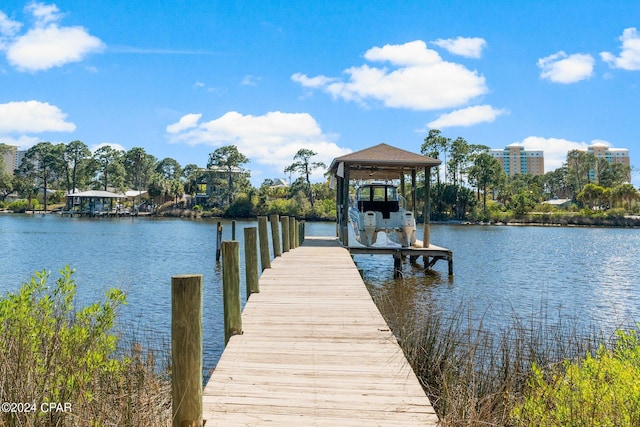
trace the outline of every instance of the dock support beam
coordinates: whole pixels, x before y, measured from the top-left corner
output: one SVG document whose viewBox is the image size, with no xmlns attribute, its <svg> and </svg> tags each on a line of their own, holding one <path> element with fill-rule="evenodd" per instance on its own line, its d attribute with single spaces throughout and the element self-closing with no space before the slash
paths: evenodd
<svg viewBox="0 0 640 427">
<path fill-rule="evenodd" d="M 173 427 L 180 427 L 186 425 L 197 427 L 203 427 L 202 402 L 202 303 L 203 299 L 202 282 L 203 275 L 179 275 L 172 277 L 171 283 L 172 301 L 171 345 L 172 359 L 172 373 L 171 377 L 172 389 L 172 405 Z"/>
<path fill-rule="evenodd" d="M 424 215 L 423 238 L 423 247 L 429 248 L 430 244 L 430 214 L 431 210 L 430 201 L 431 200 L 430 193 L 430 168 L 426 167 L 425 170 L 425 198 Z"/>
<path fill-rule="evenodd" d="M 267 216 L 258 216 L 258 232 L 260 252 L 261 266 L 262 272 L 266 269 L 271 268 L 269 246 L 268 241 Z"/>
<path fill-rule="evenodd" d="M 244 228 L 244 241 L 245 263 L 246 291 L 246 298 L 248 299 L 252 293 L 259 293 L 258 257 L 257 250 L 258 245 L 257 238 L 257 229 L 254 227 Z"/>
<path fill-rule="evenodd" d="M 240 289 L 239 252 L 239 241 L 223 241 L 222 245 L 223 268 L 222 270 L 225 330 L 225 345 L 227 344 L 231 336 L 242 334 L 241 303 Z"/>
<path fill-rule="evenodd" d="M 279 224 L 279 216 L 276 214 L 274 214 L 269 216 L 271 226 L 272 238 L 274 253 L 274 257 L 280 257 L 282 253 L 282 249 L 280 241 Z"/>
</svg>

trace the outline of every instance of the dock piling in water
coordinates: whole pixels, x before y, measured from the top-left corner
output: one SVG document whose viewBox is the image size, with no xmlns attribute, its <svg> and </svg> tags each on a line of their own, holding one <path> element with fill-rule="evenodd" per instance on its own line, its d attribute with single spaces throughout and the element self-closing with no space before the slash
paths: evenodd
<svg viewBox="0 0 640 427">
<path fill-rule="evenodd" d="M 289 231 L 289 217 L 287 216 L 282 216 L 281 219 L 282 239 L 282 243 L 283 253 L 285 252 L 289 252 L 290 248 Z"/>
<path fill-rule="evenodd" d="M 257 242 L 257 229 L 254 227 L 248 227 L 244 229 L 245 274 L 246 278 L 246 298 L 248 299 L 252 293 L 259 293 L 259 280 L 258 265 Z"/>
<path fill-rule="evenodd" d="M 269 216 L 271 226 L 272 238 L 274 253 L 274 257 L 280 257 L 282 253 L 282 249 L 280 241 L 279 224 L 279 216 L 276 214 L 274 214 Z"/>
<path fill-rule="evenodd" d="M 223 269 L 222 267 L 223 285 L 224 317 L 225 323 L 225 346 L 232 335 L 242 334 L 241 304 L 240 285 L 240 278 L 239 241 L 222 241 L 222 247 Z"/>
<path fill-rule="evenodd" d="M 261 268 L 262 272 L 263 271 L 268 268 L 271 268 L 270 256 L 268 240 L 267 217 L 265 216 L 258 216 L 258 232 L 260 252 Z"/>
</svg>

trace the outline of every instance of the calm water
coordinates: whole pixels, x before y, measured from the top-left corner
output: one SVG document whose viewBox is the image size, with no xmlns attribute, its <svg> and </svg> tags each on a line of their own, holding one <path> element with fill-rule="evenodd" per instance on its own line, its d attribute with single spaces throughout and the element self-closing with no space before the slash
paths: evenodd
<svg viewBox="0 0 640 427">
<path fill-rule="evenodd" d="M 455 278 L 448 278 L 446 262 L 441 262 L 435 266 L 436 274 L 426 276 L 408 264 L 404 266 L 405 278 L 397 281 L 392 278 L 392 257 L 356 256 L 356 262 L 365 269 L 365 278 L 375 291 L 393 298 L 398 288 L 410 289 L 410 301 L 402 301 L 403 307 L 419 311 L 428 309 L 455 310 L 461 303 L 468 304 L 490 326 L 499 327 L 515 314 L 524 318 L 539 309 L 542 302 L 553 313 L 560 312 L 579 316 L 586 324 L 594 322 L 607 328 L 640 320 L 640 230 L 627 229 L 464 226 L 433 225 L 432 243 L 453 249 Z M 172 275 L 192 273 L 204 274 L 204 299 L 205 369 L 214 368 L 223 348 L 223 327 L 221 297 L 221 271 L 215 260 L 216 221 L 147 218 L 103 220 L 42 216 L 0 215 L 0 292 L 14 291 L 36 271 L 46 269 L 55 273 L 66 264 L 75 269 L 79 303 L 86 303 L 101 299 L 108 287 L 118 287 L 127 293 L 128 303 L 122 310 L 121 325 L 123 330 L 144 334 L 151 333 L 169 352 L 170 346 L 170 281 Z M 331 223 L 312 223 L 307 225 L 308 235 L 334 235 L 336 226 Z M 255 221 L 237 221 L 237 235 L 242 236 L 243 226 L 257 226 Z M 224 222 L 223 239 L 231 239 L 230 222 Z"/>
</svg>

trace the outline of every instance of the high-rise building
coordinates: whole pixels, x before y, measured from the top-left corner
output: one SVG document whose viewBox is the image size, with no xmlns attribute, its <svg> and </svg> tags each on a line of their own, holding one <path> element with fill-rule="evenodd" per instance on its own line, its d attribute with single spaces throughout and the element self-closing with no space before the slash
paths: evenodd
<svg viewBox="0 0 640 427">
<path fill-rule="evenodd" d="M 605 144 L 601 143 L 595 143 L 587 147 L 587 153 L 593 154 L 597 158 L 604 158 L 608 163 L 613 164 L 619 163 L 629 168 L 630 164 L 629 150 L 624 148 L 612 148 Z M 591 180 L 595 178 L 595 171 L 592 170 L 589 172 Z M 629 172 L 628 180 L 630 181 L 630 170 Z"/>
<path fill-rule="evenodd" d="M 13 175 L 15 168 L 20 164 L 17 163 L 18 157 L 18 147 L 4 144 L 9 149 L 3 153 L 3 159 L 6 169 L 9 174 Z"/>
<path fill-rule="evenodd" d="M 509 145 L 503 149 L 493 149 L 488 153 L 499 161 L 507 175 L 512 176 L 518 174 L 544 175 L 544 155 L 542 150 L 526 150 L 524 146 L 515 143 Z"/>
</svg>

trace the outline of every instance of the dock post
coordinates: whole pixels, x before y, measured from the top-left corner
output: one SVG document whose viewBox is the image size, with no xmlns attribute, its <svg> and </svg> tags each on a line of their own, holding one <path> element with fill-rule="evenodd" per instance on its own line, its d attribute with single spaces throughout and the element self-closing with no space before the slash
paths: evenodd
<svg viewBox="0 0 640 427">
<path fill-rule="evenodd" d="M 222 226 L 220 221 L 218 221 L 217 224 L 216 248 L 216 250 L 215 256 L 216 262 L 220 261 L 221 252 L 222 234 Z"/>
<path fill-rule="evenodd" d="M 279 257 L 282 253 L 282 249 L 280 241 L 280 236 L 278 224 L 279 224 L 279 216 L 276 214 L 274 214 L 269 216 L 271 226 L 272 238 L 273 245 L 274 251 L 274 257 Z"/>
<path fill-rule="evenodd" d="M 394 262 L 394 271 L 393 275 L 394 279 L 396 279 L 402 277 L 402 257 L 400 252 L 399 251 L 393 254 Z"/>
<path fill-rule="evenodd" d="M 269 247 L 268 243 L 267 216 L 258 216 L 258 229 L 259 241 L 261 264 L 261 268 L 263 272 L 266 268 L 271 268 L 270 259 Z"/>
<path fill-rule="evenodd" d="M 257 229 L 254 227 L 244 228 L 244 241 L 245 263 L 246 287 L 246 298 L 248 299 L 252 293 L 259 293 L 258 255 L 257 252 Z"/>
<path fill-rule="evenodd" d="M 289 252 L 290 248 L 289 231 L 289 217 L 287 216 L 283 216 L 281 217 L 282 239 L 282 243 L 283 253 L 285 252 Z"/>
<path fill-rule="evenodd" d="M 301 246 L 304 242 L 306 235 L 306 224 L 305 220 L 302 220 L 301 223 L 300 242 L 300 244 Z"/>
<path fill-rule="evenodd" d="M 184 425 L 203 427 L 202 388 L 202 308 L 203 302 L 202 275 L 179 275 L 172 277 L 171 283 L 172 301 L 171 335 L 172 367 L 171 381 L 172 385 L 172 409 L 173 427 L 180 427 Z"/>
<path fill-rule="evenodd" d="M 236 222 L 237 221 L 233 220 L 231 222 L 232 235 L 231 240 L 236 240 Z"/>
<path fill-rule="evenodd" d="M 222 268 L 223 284 L 224 318 L 225 324 L 225 346 L 232 335 L 242 334 L 241 303 L 240 289 L 239 252 L 239 241 L 224 241 L 222 245 L 223 269 Z"/>
<path fill-rule="evenodd" d="M 296 221 L 295 217 L 291 216 L 290 218 L 289 216 L 289 245 L 290 249 L 294 249 L 296 248 L 295 237 L 295 227 Z"/>
<path fill-rule="evenodd" d="M 453 276 L 454 275 L 453 270 L 453 258 L 451 254 L 450 254 L 447 259 L 448 261 L 448 274 L 449 276 Z"/>
</svg>

